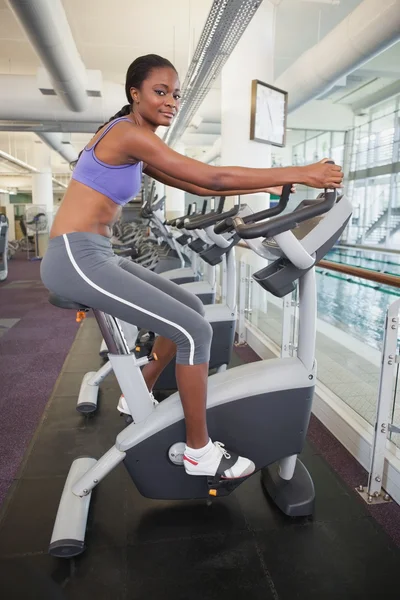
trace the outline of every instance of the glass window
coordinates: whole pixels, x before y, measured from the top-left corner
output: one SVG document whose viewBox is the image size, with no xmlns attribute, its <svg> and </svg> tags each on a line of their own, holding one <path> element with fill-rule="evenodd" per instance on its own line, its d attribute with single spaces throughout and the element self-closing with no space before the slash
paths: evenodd
<svg viewBox="0 0 400 600">
<path fill-rule="evenodd" d="M 383 116 L 389 115 L 395 112 L 396 106 L 397 98 L 393 98 L 383 103 L 376 107 L 371 108 L 370 113 L 370 120 L 374 120 L 379 118 Z"/>
<path fill-rule="evenodd" d="M 301 143 L 294 146 L 293 147 L 293 154 L 292 159 L 293 165 L 304 165 L 305 161 L 305 143 Z"/>
<path fill-rule="evenodd" d="M 392 163 L 394 136 L 394 120 L 395 114 L 391 112 L 391 114 L 371 120 L 370 139 L 370 144 L 368 158 L 368 166 L 371 167 Z"/>
<path fill-rule="evenodd" d="M 400 174 L 398 173 L 397 173 L 393 175 L 393 182 L 392 199 L 391 206 L 396 209 L 400 208 Z"/>
<path fill-rule="evenodd" d="M 317 146 L 317 160 L 321 160 L 324 158 L 330 157 L 331 151 L 331 133 L 332 132 L 328 131 L 323 133 L 316 138 Z"/>
<path fill-rule="evenodd" d="M 314 138 L 307 140 L 305 144 L 305 161 L 307 164 L 312 163 L 318 161 L 317 140 L 316 136 Z"/>
<path fill-rule="evenodd" d="M 369 134 L 369 129 L 366 125 L 360 128 L 359 137 L 357 141 L 357 151 L 356 166 L 356 170 L 364 169 L 367 168 L 367 160 L 370 137 Z"/>
<path fill-rule="evenodd" d="M 341 165 L 343 166 L 344 158 L 344 145 L 340 145 L 342 146 L 333 147 L 329 153 L 329 155 L 336 164 Z"/>
</svg>

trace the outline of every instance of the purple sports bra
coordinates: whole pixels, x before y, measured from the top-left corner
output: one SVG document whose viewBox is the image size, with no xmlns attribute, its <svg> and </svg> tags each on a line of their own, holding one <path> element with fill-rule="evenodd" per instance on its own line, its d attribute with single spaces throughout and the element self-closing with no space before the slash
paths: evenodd
<svg viewBox="0 0 400 600">
<path fill-rule="evenodd" d="M 142 167 L 143 163 L 120 165 L 116 166 L 107 164 L 99 160 L 95 154 L 95 148 L 99 142 L 116 123 L 125 120 L 129 121 L 131 120 L 123 116 L 112 121 L 97 140 L 91 148 L 85 148 L 80 157 L 72 173 L 72 179 L 77 181 L 103 194 L 119 205 L 124 205 L 139 193 L 142 183 Z"/>
</svg>

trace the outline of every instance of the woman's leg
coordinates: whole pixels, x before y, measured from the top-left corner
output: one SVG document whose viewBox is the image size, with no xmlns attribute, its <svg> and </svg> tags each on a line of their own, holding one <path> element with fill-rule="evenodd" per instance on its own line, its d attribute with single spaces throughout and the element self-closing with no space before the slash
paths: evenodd
<svg viewBox="0 0 400 600">
<path fill-rule="evenodd" d="M 221 445 L 212 443 L 208 434 L 206 412 L 208 372 L 208 360 L 197 364 L 187 364 L 178 354 L 176 368 L 176 379 L 185 417 L 186 431 L 186 448 L 184 457 L 186 473 L 193 475 L 215 475 L 217 471 L 222 477 L 231 478 L 236 478 L 250 475 L 255 469 L 254 463 L 247 459 L 225 451 Z M 139 272 L 131 261 L 123 260 L 123 268 L 140 277 L 169 296 L 178 300 L 185 306 L 204 316 L 204 307 L 200 300 L 180 286 L 150 271 L 141 268 Z M 148 388 L 152 384 L 172 357 L 175 349 L 172 341 L 160 337 L 158 347 L 154 346 L 154 351 L 161 351 L 162 360 L 159 367 L 153 369 L 153 365 L 160 361 L 153 361 L 146 373 Z M 210 324 L 203 320 L 202 330 L 210 329 L 212 333 Z M 211 341 L 211 336 L 206 355 L 209 356 Z"/>
<path fill-rule="evenodd" d="M 149 362 L 142 370 L 142 373 L 149 391 L 151 391 L 162 372 L 176 354 L 177 348 L 176 344 L 166 337 L 161 336 L 157 336 L 154 343 L 152 352 L 157 356 L 157 360 Z M 194 295 L 175 283 L 147 269 L 139 274 L 141 279 L 154 286 L 191 308 L 203 316 L 205 311 L 202 302 Z M 126 259 L 122 259 L 118 262 L 123 269 L 137 276 L 137 271 L 135 263 Z M 177 382 L 179 376 L 176 372 Z M 208 363 L 207 365 L 207 376 L 208 374 Z M 204 385 L 207 386 L 207 380 Z M 206 388 L 204 387 L 204 394 Z"/>
<path fill-rule="evenodd" d="M 176 354 L 177 350 L 176 344 L 166 337 L 161 336 L 157 336 L 153 345 L 152 353 L 157 356 L 157 360 L 150 362 L 142 368 L 142 373 L 149 391 L 151 391 L 162 372 Z"/>
<path fill-rule="evenodd" d="M 205 447 L 209 440 L 206 419 L 207 385 L 208 372 L 208 362 L 198 365 L 190 365 L 176 364 L 176 378 L 185 417 L 187 445 L 195 449 Z M 160 374 L 176 354 L 177 346 L 172 340 L 162 336 L 157 336 L 153 348 L 153 354 L 157 354 L 157 360 L 149 363 L 141 370 L 149 391 L 151 391 Z M 204 307 L 200 300 L 173 282 L 148 270 L 140 272 L 140 278 L 183 303 L 202 315 L 204 314 Z M 132 261 L 120 260 L 120 267 L 137 276 L 137 268 L 132 266 Z"/>
<path fill-rule="evenodd" d="M 175 298 L 174 293 L 181 295 L 182 290 L 176 290 L 174 284 L 152 274 L 156 279 L 149 283 L 148 271 L 131 262 L 129 268 L 121 268 L 121 261 L 106 248 L 106 242 L 99 236 L 74 233 L 51 240 L 48 251 L 42 263 L 42 278 L 47 287 L 60 295 L 102 311 L 124 321 L 155 332 L 171 340 L 177 347 L 177 375 L 188 435 L 185 457 L 185 469 L 188 474 L 213 476 L 217 473 L 229 478 L 249 475 L 255 468 L 251 461 L 224 451 L 218 444 L 212 444 L 208 437 L 206 414 L 207 371 L 212 334 L 212 327 L 197 311 Z M 188 302 L 198 303 L 198 299 L 190 294 Z"/>
<path fill-rule="evenodd" d="M 197 341 L 197 347 L 193 355 L 189 354 L 189 362 L 186 353 L 182 353 L 182 346 L 178 343 L 178 351 L 176 369 L 177 383 L 185 418 L 186 430 L 186 448 L 184 458 L 185 469 L 188 474 L 213 476 L 217 473 L 226 478 L 237 478 L 247 476 L 254 472 L 255 466 L 253 462 L 223 449 L 219 443 L 213 444 L 208 435 L 206 411 L 207 397 L 208 362 L 212 336 L 212 329 L 209 323 L 202 318 L 204 307 L 199 299 L 178 285 L 125 259 L 120 259 L 119 264 L 125 270 L 134 275 L 168 296 L 180 302 L 180 313 L 179 319 L 185 321 L 185 311 L 190 310 L 192 317 L 190 327 L 194 339 L 200 340 L 206 336 L 207 343 Z M 151 384 L 174 355 L 175 347 L 173 340 L 160 337 L 158 348 L 161 353 L 161 361 L 158 369 L 147 369 L 147 382 L 149 389 Z M 201 356 L 205 356 L 207 360 L 201 361 Z M 151 366 L 160 361 L 152 361 Z"/>
<path fill-rule="evenodd" d="M 176 364 L 176 375 L 177 383 L 185 417 L 186 429 L 186 443 L 190 448 L 197 449 L 205 447 L 208 443 L 209 439 L 206 416 L 207 391 L 208 369 L 208 363 L 193 365 Z"/>
<path fill-rule="evenodd" d="M 114 259 L 112 268 L 103 266 L 102 276 L 107 284 L 107 288 L 117 295 L 122 289 L 121 299 L 128 299 L 138 306 L 139 311 L 129 310 L 122 318 L 125 322 L 130 322 L 141 328 L 152 330 L 158 334 L 153 347 L 153 353 L 157 354 L 157 360 L 149 363 L 141 370 L 150 392 L 161 372 L 178 351 L 176 370 L 177 382 L 185 418 L 188 445 L 194 449 L 204 447 L 209 440 L 206 419 L 207 384 L 208 372 L 208 362 L 212 336 L 212 329 L 209 323 L 203 319 L 204 307 L 198 298 L 173 282 L 154 273 L 129 260 L 120 257 Z M 124 306 L 113 305 L 112 309 L 103 306 L 102 310 L 121 318 L 120 310 L 125 310 Z M 150 316 L 146 316 L 150 312 L 154 314 L 155 320 Z M 147 313 L 139 312 L 142 307 Z M 174 329 L 174 325 L 180 329 Z"/>
</svg>

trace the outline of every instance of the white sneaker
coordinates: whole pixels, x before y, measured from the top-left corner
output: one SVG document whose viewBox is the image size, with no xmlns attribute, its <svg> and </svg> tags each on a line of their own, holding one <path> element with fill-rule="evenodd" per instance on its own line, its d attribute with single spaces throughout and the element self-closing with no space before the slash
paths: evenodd
<svg viewBox="0 0 400 600">
<path fill-rule="evenodd" d="M 124 414 L 129 415 L 131 414 L 127 403 L 125 398 L 123 394 L 121 394 L 117 407 L 117 409 L 120 413 Z M 154 397 L 153 393 L 149 391 L 153 404 L 155 408 L 159 403 Z"/>
<path fill-rule="evenodd" d="M 205 452 L 202 456 L 196 458 L 196 452 L 191 452 L 190 448 L 186 447 L 184 455 L 184 464 L 186 473 L 190 475 L 196 475 L 214 477 L 217 473 L 224 479 L 235 479 L 250 476 L 255 470 L 255 464 L 250 460 L 227 451 L 222 443 L 218 442 L 210 443 L 210 449 Z"/>
</svg>

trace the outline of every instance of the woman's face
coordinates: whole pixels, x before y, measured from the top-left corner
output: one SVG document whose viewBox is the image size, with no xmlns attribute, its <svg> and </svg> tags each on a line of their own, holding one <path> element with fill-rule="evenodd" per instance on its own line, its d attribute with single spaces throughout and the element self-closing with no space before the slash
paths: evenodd
<svg viewBox="0 0 400 600">
<path fill-rule="evenodd" d="M 135 103 L 135 112 L 137 113 L 155 129 L 159 126 L 164 126 L 168 127 L 172 122 L 179 109 L 181 96 L 180 89 L 180 84 L 177 73 L 172 68 L 166 67 L 156 68 L 151 70 L 149 76 L 143 83 L 140 89 L 131 88 L 131 95 Z"/>
</svg>

